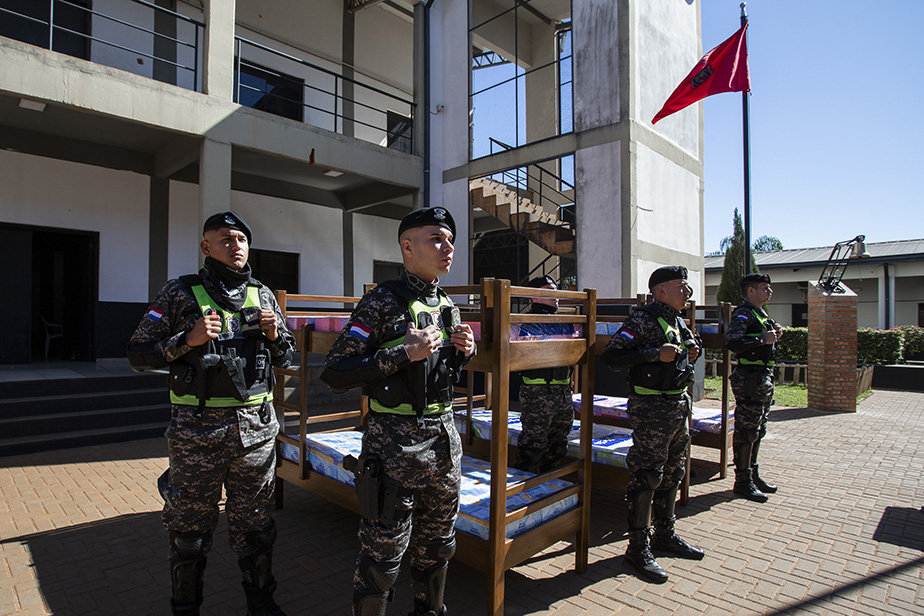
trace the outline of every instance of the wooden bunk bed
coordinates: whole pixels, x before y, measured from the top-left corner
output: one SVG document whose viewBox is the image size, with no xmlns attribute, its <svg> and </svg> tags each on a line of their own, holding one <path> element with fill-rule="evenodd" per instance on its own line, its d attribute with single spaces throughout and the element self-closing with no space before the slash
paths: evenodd
<svg viewBox="0 0 924 616">
<path fill-rule="evenodd" d="M 481 285 L 445 288 L 450 295 L 480 296 L 480 311 L 462 310 L 462 317 L 481 331 L 477 354 L 466 369 L 484 371 L 491 375 L 487 405 L 491 407 L 493 436 L 488 453 L 489 468 L 485 462 L 480 469 L 490 471 L 490 485 L 481 485 L 488 495 L 486 532 L 479 536 L 461 526 L 471 522 L 462 510 L 457 521 L 457 551 L 455 559 L 488 573 L 487 614 L 503 615 L 505 572 L 549 546 L 574 535 L 576 571 L 585 572 L 588 563 L 591 455 L 590 450 L 591 404 L 583 417 L 580 442 L 581 458 L 553 471 L 535 475 L 507 468 L 508 444 L 503 428 L 508 424 L 509 371 L 582 363 L 588 365 L 583 394 L 592 398 L 594 343 L 594 290 L 584 292 L 542 291 L 546 294 L 583 301 L 584 314 L 571 316 L 510 314 L 511 297 L 537 296 L 537 289 L 510 286 L 509 281 L 486 279 Z M 276 294 L 287 321 L 303 317 L 306 321 L 293 331 L 302 359 L 297 367 L 277 371 L 276 393 L 282 429 L 277 441 L 279 449 L 277 472 L 277 502 L 281 507 L 284 482 L 290 482 L 355 512 L 359 509 L 355 490 L 343 474 L 333 478 L 342 468 L 322 475 L 324 452 L 318 449 L 326 441 L 346 441 L 358 456 L 359 434 L 353 427 L 336 430 L 311 430 L 333 421 L 353 421 L 359 424 L 367 406 L 353 412 L 309 412 L 306 396 L 300 396 L 298 403 L 286 403 L 282 396 L 288 378 L 299 377 L 301 392 L 306 392 L 308 372 L 305 353 L 327 353 L 340 331 L 319 331 L 316 319 L 333 318 L 345 319 L 345 312 L 310 309 L 293 309 L 294 303 L 355 303 L 359 298 Z M 583 331 L 591 334 L 568 340 L 516 340 L 511 337 L 511 324 L 530 322 L 580 322 Z M 465 396 L 456 400 L 470 407 L 477 401 L 468 378 Z M 463 457 L 463 502 L 466 495 L 465 465 L 478 463 L 476 459 Z M 287 422 L 286 412 L 294 421 Z"/>
</svg>

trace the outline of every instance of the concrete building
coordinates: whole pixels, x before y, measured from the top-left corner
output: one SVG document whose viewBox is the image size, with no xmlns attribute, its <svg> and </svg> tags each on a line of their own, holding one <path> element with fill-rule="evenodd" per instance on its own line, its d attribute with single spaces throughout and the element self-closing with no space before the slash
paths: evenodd
<svg viewBox="0 0 924 616">
<path fill-rule="evenodd" d="M 400 262 L 395 236 L 398 220 L 413 208 L 442 204 L 452 211 L 458 223 L 456 264 L 446 283 L 467 283 L 487 274 L 518 279 L 546 271 L 579 288 L 596 287 L 601 297 L 633 295 L 644 290 L 649 271 L 665 263 L 685 264 L 702 295 L 702 108 L 696 104 L 652 127 L 650 119 L 701 54 L 699 3 L 642 0 L 276 0 L 91 0 L 7 0 L 0 9 L 0 239 L 9 268 L 4 316 L 0 363 L 23 363 L 43 358 L 47 333 L 64 333 L 50 346 L 53 357 L 86 360 L 123 356 L 126 339 L 166 279 L 197 270 L 199 230 L 207 215 L 228 208 L 239 210 L 255 229 L 252 260 L 256 276 L 274 287 L 302 293 L 359 294 L 363 283 L 391 278 Z"/>
<path fill-rule="evenodd" d="M 842 283 L 858 295 L 857 327 L 883 329 L 904 325 L 924 326 L 924 239 L 888 242 L 874 242 L 865 244 L 870 257 L 850 261 L 843 274 Z M 774 318 L 784 326 L 807 326 L 808 301 L 807 296 L 809 283 L 818 281 L 831 254 L 832 247 L 770 251 L 754 253 L 759 270 L 771 276 L 774 294 L 768 308 Z M 722 255 L 705 257 L 706 304 L 715 303 L 715 294 L 720 282 L 724 259 Z"/>
</svg>

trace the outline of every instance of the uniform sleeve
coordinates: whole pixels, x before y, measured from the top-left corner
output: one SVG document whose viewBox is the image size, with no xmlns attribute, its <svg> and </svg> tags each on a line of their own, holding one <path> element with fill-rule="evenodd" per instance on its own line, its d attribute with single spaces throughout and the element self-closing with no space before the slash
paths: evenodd
<svg viewBox="0 0 924 616">
<path fill-rule="evenodd" d="M 270 351 L 273 366 L 284 368 L 290 364 L 294 353 L 295 341 L 294 336 L 288 328 L 285 319 L 272 291 L 263 285 L 260 290 L 263 302 L 273 310 L 276 315 L 278 338 L 274 341 L 267 339 L 266 346 Z"/>
<path fill-rule="evenodd" d="M 727 330 L 725 346 L 731 351 L 735 353 L 741 353 L 758 347 L 763 345 L 762 337 L 750 336 L 745 335 L 751 323 L 755 318 L 748 309 L 739 309 L 733 313 Z"/>
<path fill-rule="evenodd" d="M 391 337 L 389 330 L 397 320 L 407 312 L 407 308 L 389 300 L 390 293 L 381 288 L 376 288 L 365 296 L 359 303 L 329 352 L 325 362 L 325 368 L 320 377 L 333 391 L 340 391 L 381 381 L 411 363 L 404 344 L 387 349 L 378 348 Z M 388 319 L 389 313 L 397 318 Z"/>
<path fill-rule="evenodd" d="M 638 310 L 629 316 L 607 344 L 601 357 L 603 363 L 615 368 L 653 362 L 657 360 L 660 352 L 659 347 L 652 346 L 645 342 L 645 325 Z"/>
<path fill-rule="evenodd" d="M 180 282 L 172 279 L 159 293 L 129 340 L 127 355 L 132 369 L 137 372 L 163 368 L 190 351 L 193 347 L 186 344 L 186 332 L 196 320 L 195 304 L 191 303 Z"/>
</svg>

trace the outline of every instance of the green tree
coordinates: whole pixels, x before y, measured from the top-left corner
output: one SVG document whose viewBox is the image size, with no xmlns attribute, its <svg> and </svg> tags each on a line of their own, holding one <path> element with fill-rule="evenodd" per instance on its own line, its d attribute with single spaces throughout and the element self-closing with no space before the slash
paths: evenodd
<svg viewBox="0 0 924 616">
<path fill-rule="evenodd" d="M 783 250 L 783 244 L 777 237 L 764 235 L 756 239 L 753 244 L 753 250 L 759 252 L 778 250 Z"/>
<path fill-rule="evenodd" d="M 742 221 L 737 208 L 735 208 L 733 223 L 733 234 L 720 242 L 720 248 L 725 255 L 723 268 L 720 283 L 716 292 L 717 301 L 738 304 L 742 301 L 740 290 L 740 281 L 745 273 L 745 239 Z M 752 253 L 750 270 L 753 274 L 759 271 Z"/>
</svg>

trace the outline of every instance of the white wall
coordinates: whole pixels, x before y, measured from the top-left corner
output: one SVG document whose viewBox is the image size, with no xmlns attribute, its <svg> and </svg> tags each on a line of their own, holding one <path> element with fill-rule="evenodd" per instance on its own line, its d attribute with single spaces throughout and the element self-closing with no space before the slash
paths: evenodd
<svg viewBox="0 0 924 616">
<path fill-rule="evenodd" d="M 700 182 L 698 177 L 639 143 L 637 147 L 636 169 L 638 191 L 636 201 L 636 217 L 637 239 L 664 248 L 697 256 L 701 255 L 700 216 Z"/>
<path fill-rule="evenodd" d="M 353 222 L 354 262 L 354 295 L 362 295 L 363 284 L 373 282 L 373 271 L 374 261 L 379 261 L 401 264 L 402 260 L 398 243 L 398 229 L 400 221 L 373 216 L 363 215 L 356 215 Z"/>
<path fill-rule="evenodd" d="M 115 302 L 146 302 L 148 298 L 148 219 L 150 187 L 148 177 L 129 172 L 109 170 L 98 167 L 0 150 L 0 221 L 53 228 L 99 232 L 99 300 Z"/>
</svg>

